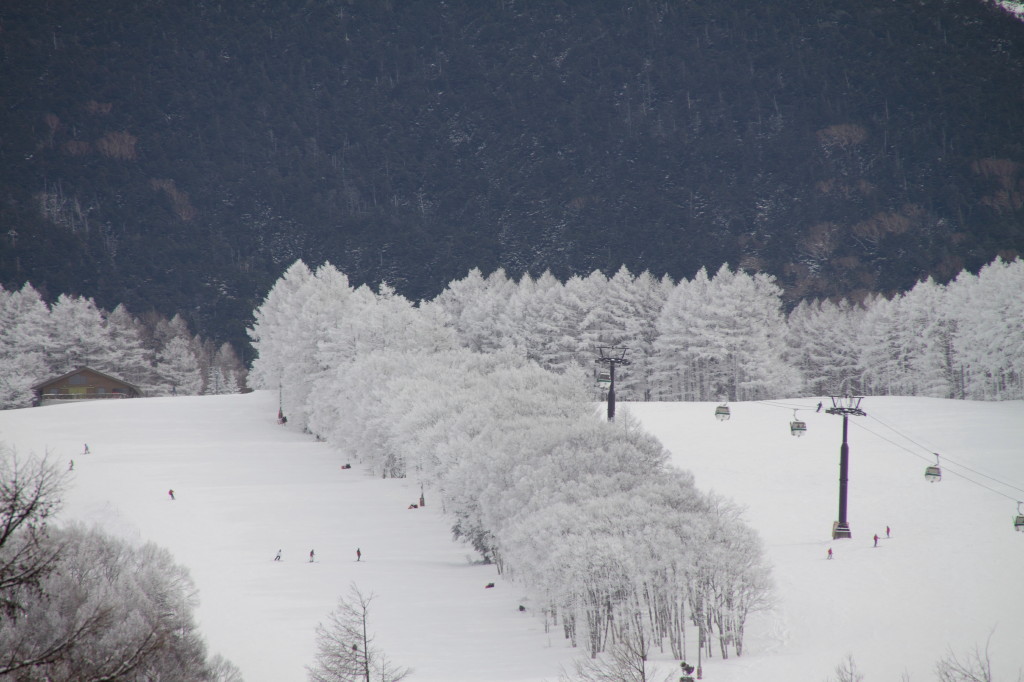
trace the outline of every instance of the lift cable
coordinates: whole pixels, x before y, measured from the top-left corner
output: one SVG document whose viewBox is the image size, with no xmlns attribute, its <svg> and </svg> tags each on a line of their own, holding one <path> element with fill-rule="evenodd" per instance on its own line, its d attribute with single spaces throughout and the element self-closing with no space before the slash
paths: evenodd
<svg viewBox="0 0 1024 682">
<path fill-rule="evenodd" d="M 941 455 L 943 463 L 949 463 L 982 477 L 1019 492 L 1024 493 L 1024 489 L 1014 484 L 999 479 L 972 468 L 964 464 L 951 459 L 946 455 Z M 887 424 L 883 422 L 875 417 L 869 415 L 869 419 L 873 420 L 923 450 L 927 451 L 932 455 L 938 454 Z"/>
<path fill-rule="evenodd" d="M 964 480 L 1010 500 L 1018 501 L 1019 497 L 1010 495 L 975 480 L 946 466 L 945 469 L 946 473 L 956 475 Z M 887 442 L 904 451 L 914 456 L 927 461 L 931 461 L 931 457 L 926 457 L 910 450 L 904 446 L 869 429 L 861 424 L 854 422 L 854 425 L 882 440 Z M 954 464 L 992 480 L 999 484 L 1009 488 L 1023 492 L 1020 488 L 980 473 L 954 462 Z M 946 464 L 949 462 L 948 458 L 943 457 L 943 463 Z"/>
</svg>

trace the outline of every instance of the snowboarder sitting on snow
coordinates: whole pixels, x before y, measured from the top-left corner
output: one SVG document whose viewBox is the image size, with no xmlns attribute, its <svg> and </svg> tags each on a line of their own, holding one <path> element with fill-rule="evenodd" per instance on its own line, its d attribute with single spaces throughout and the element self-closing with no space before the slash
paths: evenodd
<svg viewBox="0 0 1024 682">
<path fill-rule="evenodd" d="M 418 505 L 414 503 L 412 503 L 406 508 L 409 509 L 417 509 L 418 507 Z"/>
</svg>

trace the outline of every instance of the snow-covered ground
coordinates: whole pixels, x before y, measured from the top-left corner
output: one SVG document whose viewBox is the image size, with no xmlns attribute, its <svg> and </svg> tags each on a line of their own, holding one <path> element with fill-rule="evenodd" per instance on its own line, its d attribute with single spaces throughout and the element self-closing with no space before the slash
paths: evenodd
<svg viewBox="0 0 1024 682">
<path fill-rule="evenodd" d="M 155 541 L 190 568 L 201 594 L 197 618 L 212 650 L 232 659 L 250 682 L 302 680 L 315 651 L 314 630 L 353 583 L 376 596 L 370 611 L 377 644 L 394 663 L 416 669 L 411 679 L 423 682 L 554 682 L 560 665 L 576 656 L 556 630 L 546 633 L 522 587 L 499 579 L 493 567 L 477 564 L 471 550 L 450 540 L 449 524 L 428 489 L 425 509 L 407 509 L 420 493 L 416 481 L 373 479 L 306 434 L 276 424 L 276 394 L 259 392 L 246 395 L 153 399 L 84 403 L 0 412 L 0 438 L 23 454 L 47 452 L 59 464 L 75 463 L 61 518 L 92 521 L 122 536 Z M 829 539 L 836 515 L 841 418 L 813 411 L 818 399 L 732 404 L 732 419 L 718 423 L 710 403 L 622 404 L 667 446 L 678 466 L 694 471 L 698 486 L 732 498 L 747 507 L 747 518 L 764 539 L 777 584 L 774 609 L 750 619 L 745 653 L 741 658 L 704 660 L 704 680 L 824 681 L 849 654 L 868 680 L 934 680 L 934 664 L 951 651 L 962 657 L 989 641 L 995 680 L 1013 680 L 1024 663 L 1024 534 L 1012 530 L 1017 499 L 1024 498 L 1024 402 L 984 403 L 908 398 L 867 398 L 862 405 L 869 417 L 850 417 L 850 541 Z M 922 476 L 934 450 L 943 454 L 943 481 L 929 485 Z M 801 439 L 789 435 L 790 406 L 799 406 L 809 432 Z"/>
</svg>

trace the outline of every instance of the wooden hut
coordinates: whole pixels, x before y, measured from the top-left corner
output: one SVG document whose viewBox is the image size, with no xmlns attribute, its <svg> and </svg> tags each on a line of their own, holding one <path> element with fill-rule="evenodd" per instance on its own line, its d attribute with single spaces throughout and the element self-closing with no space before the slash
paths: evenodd
<svg viewBox="0 0 1024 682">
<path fill-rule="evenodd" d="M 139 387 L 117 378 L 84 366 L 65 374 L 42 382 L 32 387 L 34 394 L 33 404 L 38 406 L 71 401 L 102 399 L 112 399 L 135 398 L 143 395 Z"/>
</svg>

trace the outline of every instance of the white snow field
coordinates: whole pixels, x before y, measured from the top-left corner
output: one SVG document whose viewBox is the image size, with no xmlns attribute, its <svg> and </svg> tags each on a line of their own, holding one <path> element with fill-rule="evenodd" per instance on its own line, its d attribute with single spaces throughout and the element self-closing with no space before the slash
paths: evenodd
<svg viewBox="0 0 1024 682">
<path fill-rule="evenodd" d="M 419 682 L 555 682 L 560 666 L 583 652 L 571 649 L 556 629 L 546 634 L 523 587 L 501 579 L 492 566 L 477 564 L 470 549 L 451 540 L 448 521 L 427 489 L 425 509 L 407 509 L 420 495 L 417 481 L 371 478 L 327 446 L 291 427 L 276 425 L 277 396 L 267 391 L 244 395 L 165 398 L 80 403 L 0 412 L 0 439 L 23 455 L 45 453 L 60 465 L 75 462 L 60 519 L 92 522 L 120 536 L 157 542 L 190 568 L 201 602 L 196 615 L 210 648 L 238 665 L 248 682 L 300 682 L 315 653 L 314 631 L 353 582 L 376 595 L 369 612 L 378 647 L 396 664 L 410 666 Z M 841 417 L 813 412 L 819 398 L 731 404 L 732 419 L 718 423 L 711 403 L 620 404 L 666 445 L 678 466 L 693 471 L 698 487 L 722 494 L 747 507 L 746 520 L 761 533 L 775 575 L 774 608 L 750 618 L 743 657 L 704 659 L 702 679 L 729 682 L 825 682 L 848 655 L 867 680 L 932 681 L 936 662 L 953 651 L 962 660 L 987 643 L 995 681 L 1013 681 L 1024 664 L 1024 535 L 1012 529 L 1017 499 L 1024 499 L 1024 402 L 983 403 L 915 398 L 865 398 L 866 417 L 850 417 L 849 518 L 853 539 L 832 541 L 831 526 L 836 518 Z M 923 475 L 934 451 L 943 454 L 941 483 L 927 483 Z M 802 439 L 788 433 L 794 405 L 809 429 Z M 667 673 L 678 665 L 654 651 Z"/>
</svg>

